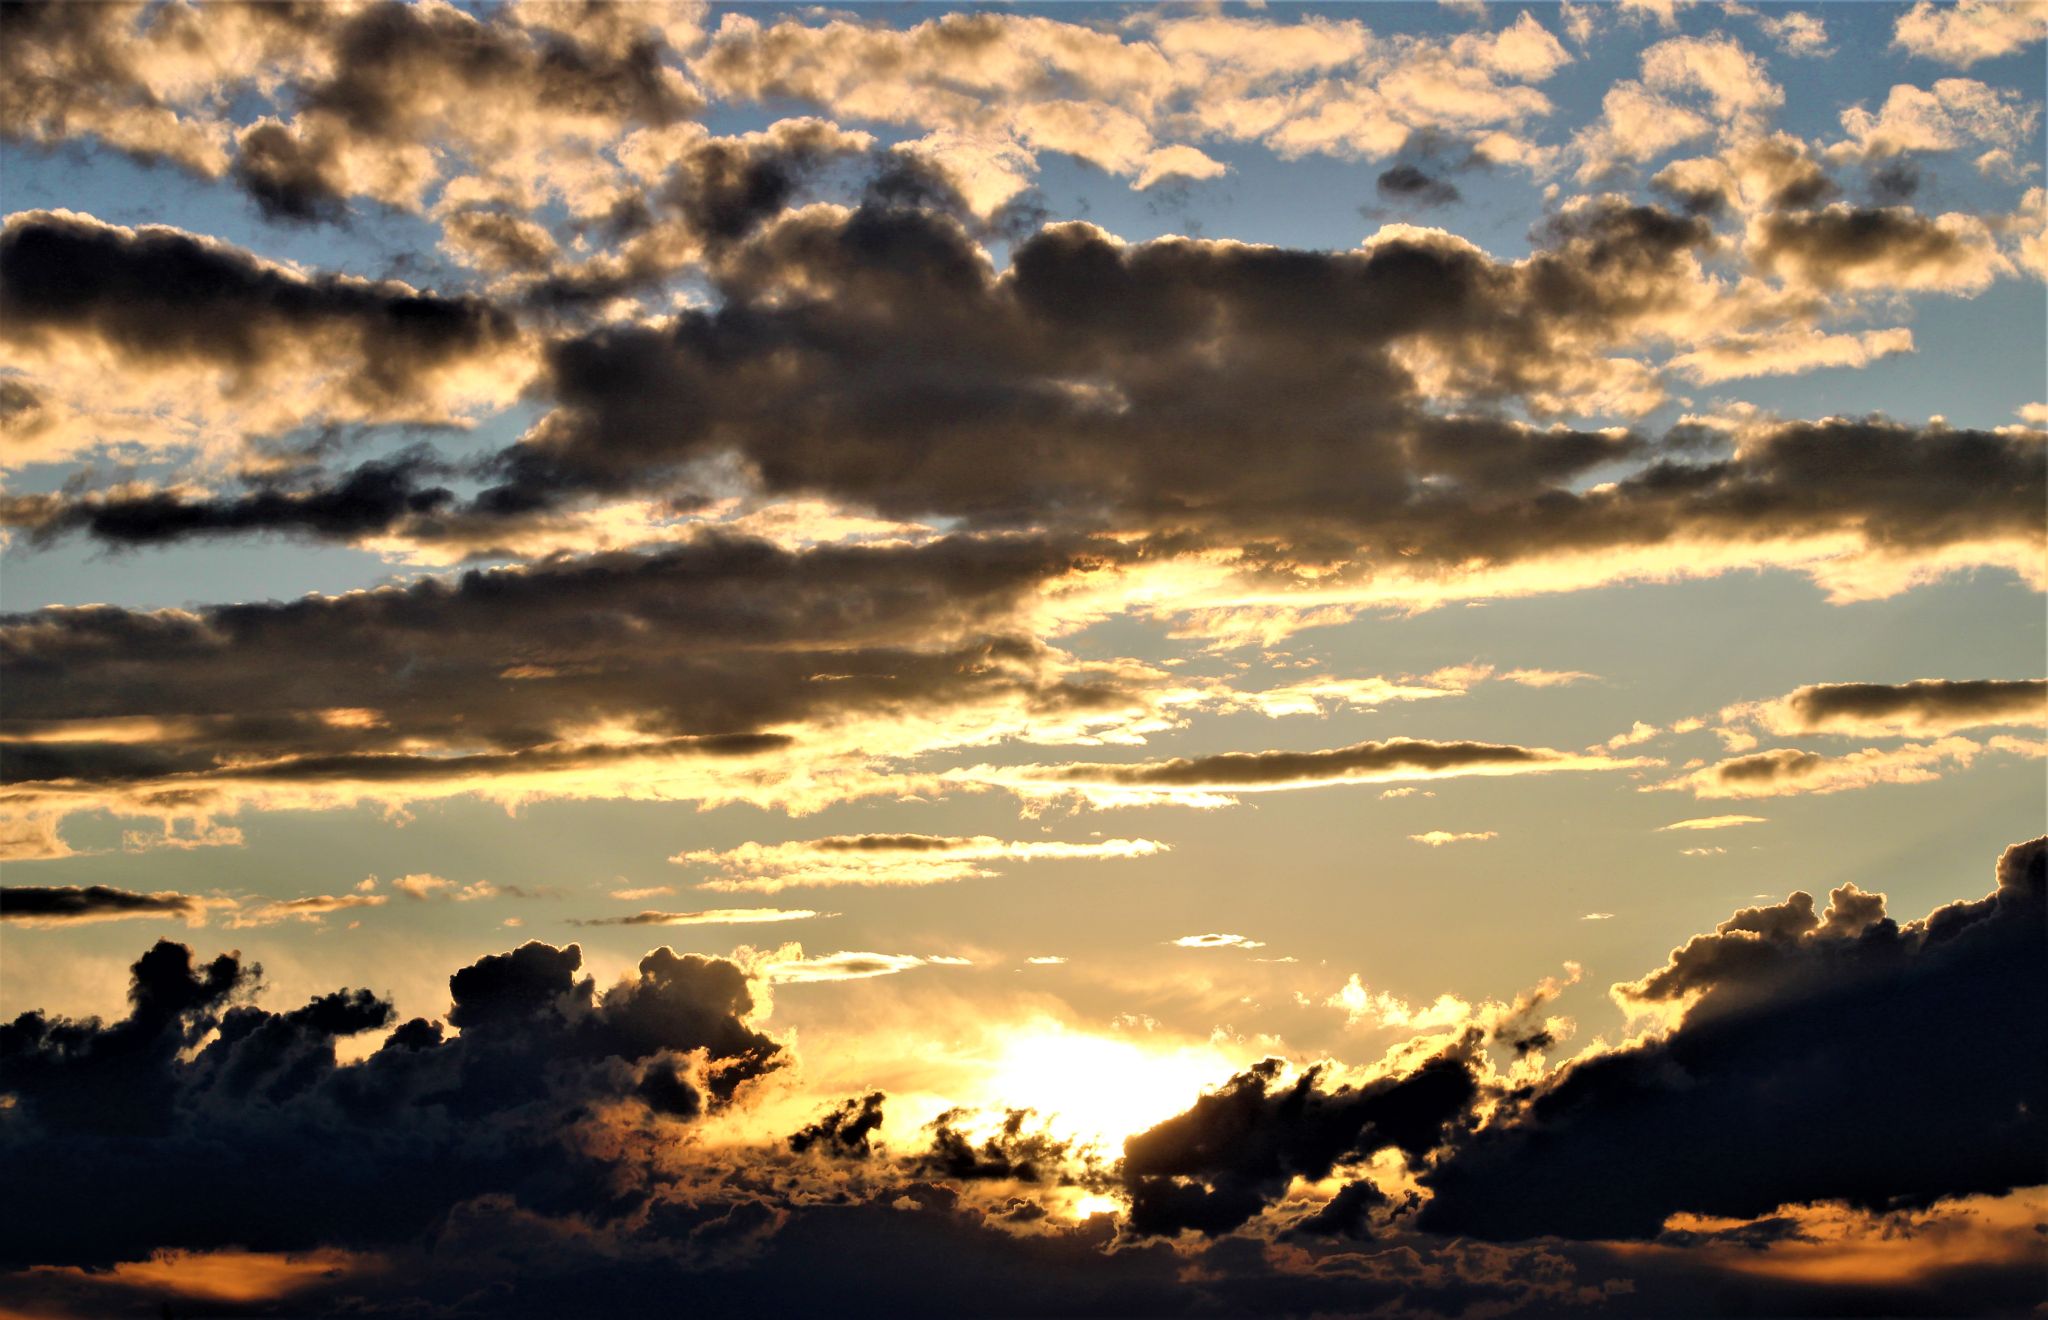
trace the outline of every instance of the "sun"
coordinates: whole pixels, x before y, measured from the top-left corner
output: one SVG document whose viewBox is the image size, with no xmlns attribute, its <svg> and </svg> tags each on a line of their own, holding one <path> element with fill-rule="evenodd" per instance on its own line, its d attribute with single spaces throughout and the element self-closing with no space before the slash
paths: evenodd
<svg viewBox="0 0 2048 1320">
<path fill-rule="evenodd" d="M 1051 1019 L 1040 1019 L 1008 1031 L 993 1061 L 984 1087 L 989 1109 L 1032 1108 L 1054 1133 L 1085 1146 L 1096 1146 L 1111 1154 L 1120 1151 L 1123 1139 L 1189 1108 L 1202 1090 L 1227 1078 L 1235 1068 L 1233 1060 L 1209 1044 L 1156 1044 L 1077 1031 Z"/>
</svg>

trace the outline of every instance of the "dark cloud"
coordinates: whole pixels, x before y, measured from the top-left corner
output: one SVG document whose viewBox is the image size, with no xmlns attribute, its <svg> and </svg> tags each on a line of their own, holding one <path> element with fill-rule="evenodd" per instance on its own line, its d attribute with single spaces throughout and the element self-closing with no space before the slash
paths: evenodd
<svg viewBox="0 0 2048 1320">
<path fill-rule="evenodd" d="M 98 785 L 156 791 L 348 781 L 397 784 L 600 767 L 637 758 L 686 759 L 765 755 L 790 745 L 782 726 L 813 717 L 945 710 L 959 703 L 1016 701 L 1042 712 L 1099 708 L 1115 695 L 1057 677 L 1043 645 L 1013 635 L 1010 617 L 1043 581 L 1088 567 L 1087 547 L 1018 539 L 952 539 L 914 548 L 836 548 L 797 553 L 750 541 L 712 538 L 654 555 L 597 556 L 331 597 L 154 614 L 99 606 L 12 617 L 0 629 L 0 665 L 10 693 L 2 727 L 15 737 L 116 715 L 157 721 L 160 735 L 143 741 L 27 741 L 8 744 L 4 772 L 14 784 L 42 783 L 61 795 Z M 633 730 L 632 739 L 593 742 L 576 731 L 608 723 Z"/>
<path fill-rule="evenodd" d="M 1635 452 L 1626 438 L 1567 435 L 1484 421 L 1444 422 L 1415 412 L 1415 384 L 1391 358 L 1397 342 L 1438 344 L 1474 392 L 1493 396 L 1554 386 L 1543 301 L 1581 321 L 1633 313 L 1613 303 L 1624 271 L 1651 275 L 1707 233 L 1624 218 L 1576 221 L 1526 278 L 1454 243 L 1400 239 L 1357 253 L 1307 253 L 1178 240 L 1124 248 L 1085 225 L 1050 226 L 1016 248 L 1009 273 L 996 275 L 959 223 L 924 211 L 870 208 L 789 216 L 726 254 L 717 267 L 722 306 L 683 315 L 668 328 L 611 328 L 551 348 L 551 388 L 562 406 L 506 458 L 510 487 L 626 489 L 728 449 L 753 462 L 770 492 L 822 492 L 902 515 L 948 514 L 990 525 L 1044 521 L 1221 528 L 1319 517 L 1369 518 L 1398 510 L 1417 478 L 1443 473 L 1442 458 L 1492 430 L 1488 476 L 1494 488 L 1529 488 Z M 1241 462 L 1242 435 L 1286 437 L 1256 466 Z"/>
<path fill-rule="evenodd" d="M 1012 1181 L 1028 1184 L 1068 1180 L 1073 1174 L 1074 1151 L 1071 1144 L 1057 1139 L 1041 1127 L 1032 1127 L 1033 1111 L 1018 1109 L 1008 1110 L 996 1130 L 978 1142 L 960 1130 L 970 1111 L 956 1108 L 943 1113 L 930 1124 L 930 1148 L 916 1159 L 916 1167 L 928 1176 L 957 1182 Z"/>
<path fill-rule="evenodd" d="M 268 532 L 323 538 L 346 539 L 381 532 L 406 518 L 430 515 L 453 502 L 454 492 L 443 486 L 423 484 L 422 478 L 445 471 L 445 467 L 418 453 L 365 462 L 330 484 L 297 490 L 264 485 L 246 494 L 192 500 L 170 492 L 63 498 L 31 495 L 0 498 L 0 523 L 27 529 L 34 544 L 47 544 L 70 532 L 81 532 L 106 543 L 123 546 L 156 545 L 193 537 Z"/>
<path fill-rule="evenodd" d="M 1930 732 L 2000 724 L 2032 724 L 2048 722 L 2048 680 L 1946 680 L 1924 679 L 1897 684 L 1863 683 L 1816 684 L 1797 689 L 1777 703 L 1784 716 L 1775 721 L 1784 732 L 1857 731 L 1869 726 L 1891 726 L 1914 731 Z"/>
<path fill-rule="evenodd" d="M 432 399 L 438 372 L 495 358 L 513 349 L 518 334 L 509 315 L 480 300 L 423 294 L 398 283 L 377 283 L 331 275 L 304 277 L 226 245 L 160 225 L 129 230 L 75 214 L 37 211 L 10 215 L 0 236 L 0 340 L 42 350 L 79 340 L 107 348 L 138 367 L 193 366 L 237 372 L 251 387 L 277 374 L 304 371 L 303 354 L 319 354 L 325 367 L 350 366 L 345 392 L 352 404 L 381 415 L 403 416 Z"/>
<path fill-rule="evenodd" d="M 1775 213 L 1762 218 L 1749 247 L 1750 257 L 1760 269 L 1825 291 L 1861 287 L 1921 287 L 1969 289 L 1988 283 L 1990 264 L 1997 260 L 1988 243 L 1906 207 L 1853 207 L 1839 203 L 1823 209 Z"/>
<path fill-rule="evenodd" d="M 790 1151 L 801 1154 L 816 1150 L 821 1154 L 842 1158 L 866 1158 L 871 1152 L 870 1139 L 884 1121 L 882 1093 L 876 1092 L 847 1100 L 787 1138 Z"/>
<path fill-rule="evenodd" d="M 1374 781 L 1387 778 L 1420 778 L 1478 773 L 1529 773 L 1555 769 L 1616 768 L 1626 763 L 1546 749 L 1491 743 L 1392 739 L 1327 750 L 1235 753 L 1127 764 L 1089 763 L 1019 767 L 1000 782 L 1020 784 L 1068 785 L 1167 791 L 1178 789 L 1230 791 L 1349 780 Z"/>
<path fill-rule="evenodd" d="M 1296 1176 L 1314 1181 L 1329 1177 L 1339 1163 L 1364 1160 L 1389 1147 L 1420 1163 L 1466 1121 L 1481 1089 L 1468 1055 L 1478 1042 L 1473 1038 L 1405 1074 L 1325 1091 L 1314 1068 L 1287 1085 L 1279 1085 L 1281 1062 L 1271 1059 L 1199 1099 L 1189 1111 L 1126 1140 L 1121 1177 L 1130 1203 L 1129 1226 L 1138 1235 L 1173 1234 L 1190 1229 L 1213 1236 L 1241 1226 L 1279 1196 Z"/>
<path fill-rule="evenodd" d="M 187 916 L 198 910 L 199 901 L 190 896 L 174 892 L 139 893 L 98 885 L 83 887 L 0 886 L 0 919 L 54 923 L 168 915 Z"/>
<path fill-rule="evenodd" d="M 371 1247 L 411 1242 L 465 1202 L 485 1196 L 546 1213 L 611 1218 L 645 1204 L 650 1178 L 600 1154 L 604 1122 L 631 1122 L 631 1110 L 676 1119 L 732 1101 L 740 1085 L 781 1065 L 781 1046 L 744 1023 L 753 1005 L 745 974 L 733 963 L 655 950 L 635 974 L 602 994 L 580 971 L 580 950 L 536 943 L 465 966 L 450 978 L 452 1040 L 425 1019 L 404 1023 L 360 1063 L 338 1064 L 334 1040 L 390 1025 L 392 1006 L 367 990 L 339 991 L 282 1014 L 247 1005 L 261 971 L 229 953 L 199 967 L 186 947 L 162 941 L 134 964 L 129 1017 L 110 1025 L 25 1014 L 0 1028 L 0 1084 L 13 1101 L 0 1125 L 0 1171 L 10 1189 L 2 1253 L 9 1264 L 102 1264 L 168 1248 L 296 1251 L 320 1246 Z M 605 1118 L 600 1107 L 623 1105 L 626 1118 Z M 280 1197 L 280 1176 L 289 1176 L 297 1193 Z"/>
<path fill-rule="evenodd" d="M 1750 909 L 1676 951 L 1666 967 L 1616 993 L 1641 1004 L 1692 1003 L 1670 1034 L 1587 1058 L 1512 1096 L 1485 1128 L 1422 1176 L 1432 1195 L 1417 1221 L 1426 1230 L 1500 1240 L 1536 1237 L 1651 1238 L 1675 1212 L 1753 1220 L 1787 1204 L 1832 1200 L 1879 1211 L 2041 1183 L 2048 1140 L 2048 1027 L 2034 1008 L 2048 991 L 2048 839 L 2007 848 L 1997 865 L 1997 890 L 1981 900 L 1949 904 L 1903 926 L 1882 915 L 1881 898 L 1846 886 L 1820 918 L 1804 893 L 1774 907 Z"/>
<path fill-rule="evenodd" d="M 1376 180 L 1376 190 L 1383 200 L 1411 202 L 1426 206 L 1447 205 L 1461 200 L 1462 195 L 1454 184 L 1431 175 L 1414 165 L 1404 163 L 1392 167 L 1379 174 Z"/>
<path fill-rule="evenodd" d="M 341 156 L 343 143 L 336 137 L 308 139 L 277 120 L 267 119 L 248 126 L 237 137 L 232 177 L 269 220 L 303 223 L 339 222 L 348 216 L 347 188 Z"/>
<path fill-rule="evenodd" d="M 1870 171 L 1868 185 L 1873 200 L 1880 206 L 1896 205 L 1909 201 L 1919 190 L 1922 180 L 1920 170 L 1908 159 L 1896 158 Z"/>
</svg>

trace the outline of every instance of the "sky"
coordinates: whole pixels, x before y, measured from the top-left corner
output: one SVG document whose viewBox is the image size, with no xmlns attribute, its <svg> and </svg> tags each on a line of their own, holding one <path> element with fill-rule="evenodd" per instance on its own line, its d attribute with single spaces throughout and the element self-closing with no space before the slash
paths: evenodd
<svg viewBox="0 0 2048 1320">
<path fill-rule="evenodd" d="M 0 1316 L 641 1314 L 1394 1315 L 2030 1314 L 2048 1301 L 2048 839 L 2048 354 L 2047 4 L 716 5 L 562 0 L 234 5 L 146 2 L 0 8 L 0 1186 Z"/>
</svg>

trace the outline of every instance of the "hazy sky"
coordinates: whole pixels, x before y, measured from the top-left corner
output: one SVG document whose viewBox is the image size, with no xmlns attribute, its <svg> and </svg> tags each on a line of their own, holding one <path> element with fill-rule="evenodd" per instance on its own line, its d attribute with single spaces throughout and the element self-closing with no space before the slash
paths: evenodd
<svg viewBox="0 0 2048 1320">
<path fill-rule="evenodd" d="M 2048 1060 L 2042 825 L 2048 740 L 2048 235 L 2042 3 L 800 6 L 9 3 L 0 32 L 0 571 L 4 571 L 0 916 L 0 1312 L 41 1317 L 216 1306 L 255 1313 L 610 1314 L 686 1299 L 706 1313 L 1288 1314 L 2025 1312 L 2044 1301 Z"/>
</svg>

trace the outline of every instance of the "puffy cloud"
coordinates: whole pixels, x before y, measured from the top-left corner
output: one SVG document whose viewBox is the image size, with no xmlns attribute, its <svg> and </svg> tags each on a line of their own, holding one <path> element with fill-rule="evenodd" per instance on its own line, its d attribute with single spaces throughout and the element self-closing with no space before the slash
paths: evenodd
<svg viewBox="0 0 2048 1320">
<path fill-rule="evenodd" d="M 1460 1051 L 1454 1048 L 1403 1075 L 1325 1090 L 1315 1068 L 1285 1082 L 1280 1060 L 1268 1060 L 1197 1100 L 1190 1110 L 1126 1140 L 1121 1173 L 1129 1204 L 1128 1225 L 1137 1236 L 1170 1235 L 1189 1230 L 1212 1236 L 1230 1231 L 1255 1216 L 1297 1176 L 1313 1181 L 1329 1178 L 1340 1162 L 1363 1161 L 1382 1149 L 1397 1149 L 1418 1162 L 1467 1117 L 1480 1089 L 1472 1069 Z"/>
<path fill-rule="evenodd" d="M 507 312 L 479 299 L 425 294 L 401 283 L 330 274 L 311 277 L 211 239 L 163 226 L 128 229 L 64 210 L 12 214 L 0 230 L 0 333 L 37 386 L 67 398 L 67 425 L 29 438 L 40 451 L 122 440 L 123 408 L 158 406 L 188 415 L 203 437 L 222 425 L 260 434 L 325 423 L 452 422 L 475 406 L 509 404 L 530 372 L 523 337 Z"/>
<path fill-rule="evenodd" d="M 110 1025 L 27 1013 L 0 1028 L 0 1057 L 12 1106 L 0 1137 L 0 1164 L 12 1189 L 35 1198 L 36 1217 L 11 1223 L 4 1253 L 9 1264 L 96 1264 L 139 1259 L 158 1249 L 292 1251 L 339 1245 L 361 1250 L 409 1243 L 476 1198 L 610 1221 L 647 1204 L 649 1180 L 605 1152 L 599 1106 L 680 1119 L 678 1098 L 697 1092 L 695 1111 L 728 1104 L 739 1086 L 779 1065 L 780 1046 L 745 1024 L 753 1002 L 737 965 L 658 950 L 602 996 L 580 969 L 580 950 L 535 943 L 464 966 L 450 978 L 452 1039 L 436 1023 L 417 1018 L 392 1030 L 380 1048 L 350 1064 L 336 1062 L 335 1040 L 391 1025 L 392 1005 L 367 990 L 338 991 L 282 1013 L 247 1005 L 261 970 L 228 953 L 200 966 L 186 947 L 161 941 L 134 965 L 128 1018 Z M 279 1167 L 291 1167 L 309 1194 L 280 1202 L 271 1194 Z"/>
<path fill-rule="evenodd" d="M 1793 283 L 1821 291 L 1908 290 L 1967 294 L 1979 292 L 2013 269 L 1982 219 L 1959 212 L 1930 217 L 1905 207 L 1863 208 L 1837 203 L 1822 210 L 1772 213 L 1753 223 L 1746 248 L 1760 269 Z M 1867 342 L 1858 348 L 1868 355 Z"/>
<path fill-rule="evenodd" d="M 1421 1175 L 1431 1195 L 1417 1222 L 1426 1230 L 1498 1240 L 1535 1237 L 1647 1238 L 1679 1211 L 1751 1219 L 1790 1203 L 1838 1200 L 1875 1210 L 2037 1183 L 2048 1077 L 2048 1041 L 2040 1016 L 2017 1008 L 2040 1000 L 2048 956 L 2047 839 L 2006 849 L 1989 897 L 1947 905 L 1904 925 L 1884 915 L 1883 897 L 1844 885 L 1821 915 L 1803 892 L 1778 905 L 1746 910 L 1675 952 L 1666 967 L 1614 991 L 1627 1004 L 1683 1007 L 1671 1032 L 1590 1056 L 1508 1097 L 1481 1131 Z M 1911 1042 L 1912 1066 L 1898 1066 L 1900 1042 Z"/>
<path fill-rule="evenodd" d="M 1788 54 L 1797 57 L 1821 57 L 1831 53 L 1824 21 L 1819 15 L 1803 11 L 1790 10 L 1780 13 L 1765 13 L 1758 16 L 1758 25 Z"/>
<path fill-rule="evenodd" d="M 1151 856 L 1167 851 L 1166 845 L 1153 840 L 1120 838 L 1087 843 L 1048 841 L 1005 841 L 989 836 L 956 837 L 915 834 L 839 835 L 772 845 L 749 843 L 731 849 L 683 851 L 670 858 L 673 863 L 714 868 L 716 873 L 698 887 L 729 892 L 775 893 L 791 888 L 846 886 L 913 886 L 953 882 L 996 875 L 991 862 L 1081 859 L 1099 860 Z"/>
<path fill-rule="evenodd" d="M 1965 67 L 1981 60 L 2001 57 L 2048 36 L 2048 5 L 2038 0 L 2013 0 L 2012 4 L 1993 0 L 1960 0 L 1953 4 L 1937 4 L 1930 0 L 1917 0 L 1912 9 L 1898 18 L 1894 31 L 1895 44 L 1918 56 Z"/>
<path fill-rule="evenodd" d="M 1571 60 L 1557 40 L 1527 13 L 1498 31 L 1442 39 L 1370 32 L 1361 22 L 1313 16 L 1290 23 L 1218 15 L 1136 14 L 1121 32 L 1031 15 L 959 12 L 900 27 L 834 17 L 820 23 L 726 15 L 691 69 L 710 92 L 728 100 L 795 99 L 845 119 L 904 124 L 926 133 L 922 150 L 947 162 L 982 215 L 1023 188 L 1044 150 L 1073 154 L 1145 188 L 1166 177 L 1214 178 L 1226 168 L 1189 139 L 1261 141 L 1285 155 L 1390 156 L 1411 133 L 1481 134 L 1550 113 L 1550 102 L 1526 83 L 1545 80 Z"/>
<path fill-rule="evenodd" d="M 1830 149 L 1830 154 L 1876 160 L 1911 152 L 1926 152 L 1985 147 L 2012 152 L 2022 147 L 2039 122 L 2041 111 L 2011 88 L 1995 88 L 1971 78 L 1938 79 L 1929 89 L 1901 83 L 1892 87 L 1875 115 L 1860 104 L 1843 111 L 1839 119 L 1850 138 Z"/>
</svg>

